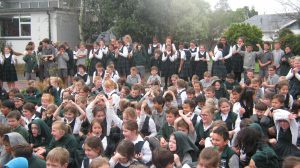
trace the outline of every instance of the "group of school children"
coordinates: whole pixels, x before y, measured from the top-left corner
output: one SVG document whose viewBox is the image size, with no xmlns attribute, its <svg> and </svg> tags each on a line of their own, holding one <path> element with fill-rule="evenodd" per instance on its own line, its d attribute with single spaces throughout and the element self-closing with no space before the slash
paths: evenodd
<svg viewBox="0 0 300 168">
<path fill-rule="evenodd" d="M 128 34 L 122 42 L 112 39 L 108 48 L 103 41 L 97 42 L 89 52 L 82 43 L 75 54 L 64 45 L 60 45 L 56 48 L 51 45 L 48 39 L 43 40 L 40 55 L 35 54 L 34 43 L 27 44 L 24 59 L 26 63 L 25 74 L 28 84 L 28 88 L 16 88 L 14 84 L 17 80 L 15 66 L 15 53 L 7 46 L 0 60 L 2 81 L 8 83 L 9 91 L 5 89 L 1 82 L 0 89 L 1 110 L 0 117 L 0 167 L 15 168 L 50 168 L 54 167 L 63 168 L 148 168 L 194 168 L 228 168 L 248 167 L 253 168 L 296 168 L 300 162 L 300 56 L 293 56 L 290 47 L 286 46 L 285 51 L 281 50 L 280 42 L 274 43 L 274 51 L 270 50 L 270 43 L 265 42 L 262 49 L 257 43 L 258 51 L 253 51 L 254 45 L 245 43 L 243 38 L 239 38 L 236 45 L 230 46 L 226 41 L 226 37 L 221 37 L 213 52 L 208 52 L 203 44 L 198 45 L 193 41 L 189 43 L 179 43 L 177 50 L 170 37 L 166 37 L 166 43 L 161 45 L 155 37 L 146 54 L 144 47 L 139 43 L 131 44 L 131 39 Z M 73 67 L 68 67 L 71 56 L 77 68 L 75 73 Z M 146 78 L 147 60 L 150 60 L 150 76 Z M 259 66 L 259 75 L 255 74 L 256 60 Z M 35 81 L 37 70 L 42 81 Z M 52 66 L 57 66 L 56 73 L 51 70 Z M 212 61 L 211 72 L 207 69 Z M 164 84 L 160 79 L 165 76 Z"/>
</svg>

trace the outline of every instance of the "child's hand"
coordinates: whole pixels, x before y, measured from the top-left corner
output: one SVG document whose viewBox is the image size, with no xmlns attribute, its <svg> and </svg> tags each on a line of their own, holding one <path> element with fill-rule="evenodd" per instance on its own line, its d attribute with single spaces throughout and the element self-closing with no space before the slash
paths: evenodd
<svg viewBox="0 0 300 168">
<path fill-rule="evenodd" d="M 199 145 L 204 146 L 205 144 L 205 139 L 203 138 L 199 141 Z"/>
<path fill-rule="evenodd" d="M 297 115 L 295 114 L 291 114 L 288 116 L 290 120 L 298 118 L 297 117 Z"/>
<path fill-rule="evenodd" d="M 179 167 L 181 164 L 179 156 L 176 154 L 174 154 L 174 161 L 176 165 L 176 167 Z"/>
<path fill-rule="evenodd" d="M 239 110 L 240 115 L 243 115 L 245 113 L 245 109 L 241 107 Z"/>
<path fill-rule="evenodd" d="M 183 112 L 183 110 L 180 110 L 178 111 L 180 116 L 184 115 Z"/>
<path fill-rule="evenodd" d="M 277 144 L 277 140 L 274 138 L 270 139 L 269 138 L 269 143 L 273 145 Z"/>
<path fill-rule="evenodd" d="M 294 68 L 293 71 L 294 73 L 298 73 L 299 71 L 299 69 L 298 68 Z"/>
<path fill-rule="evenodd" d="M 163 148 L 167 148 L 167 141 L 162 137 L 160 140 L 160 146 Z"/>
</svg>

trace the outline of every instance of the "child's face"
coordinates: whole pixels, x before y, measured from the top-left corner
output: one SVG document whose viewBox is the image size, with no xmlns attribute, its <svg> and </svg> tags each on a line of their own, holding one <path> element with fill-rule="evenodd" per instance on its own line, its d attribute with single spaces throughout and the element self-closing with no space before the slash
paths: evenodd
<svg viewBox="0 0 300 168">
<path fill-rule="evenodd" d="M 206 98 L 214 98 L 215 95 L 216 94 L 211 91 L 206 91 L 205 94 Z"/>
<path fill-rule="evenodd" d="M 41 103 L 44 108 L 45 108 L 49 105 L 49 101 L 48 97 L 42 97 L 41 99 Z"/>
<path fill-rule="evenodd" d="M 54 161 L 47 160 L 46 163 L 46 167 L 49 168 L 67 168 L 68 164 L 62 165 L 58 162 L 54 162 Z"/>
<path fill-rule="evenodd" d="M 195 48 L 196 47 L 194 43 L 190 43 L 190 48 Z"/>
<path fill-rule="evenodd" d="M 204 46 L 200 46 L 199 50 L 202 52 L 206 51 L 205 50 L 205 47 Z"/>
<path fill-rule="evenodd" d="M 166 49 L 168 52 L 172 51 L 172 47 L 171 46 L 167 46 Z"/>
<path fill-rule="evenodd" d="M 171 81 L 174 86 L 176 86 L 177 80 L 175 77 L 173 77 L 172 76 Z"/>
<path fill-rule="evenodd" d="M 278 123 L 279 121 L 279 126 L 283 129 L 288 129 L 290 126 L 288 121 L 284 120 L 279 120 Z"/>
<path fill-rule="evenodd" d="M 99 72 L 102 72 L 103 68 L 102 67 L 98 67 L 95 69 Z"/>
<path fill-rule="evenodd" d="M 282 107 L 282 103 L 280 103 L 278 99 L 275 98 L 274 100 L 273 98 L 271 102 L 273 109 L 280 109 Z"/>
<path fill-rule="evenodd" d="M 93 48 L 95 49 L 99 49 L 99 46 L 97 44 L 93 44 Z"/>
<path fill-rule="evenodd" d="M 9 48 L 5 47 L 4 49 L 4 53 L 7 54 L 11 52 L 11 50 Z"/>
<path fill-rule="evenodd" d="M 98 152 L 94 150 L 86 144 L 84 146 L 85 155 L 90 159 L 94 159 L 99 156 Z"/>
<path fill-rule="evenodd" d="M 166 121 L 171 125 L 173 125 L 176 118 L 174 115 L 175 114 L 170 113 L 168 114 L 166 114 Z"/>
<path fill-rule="evenodd" d="M 212 144 L 216 147 L 217 147 L 219 151 L 222 151 L 227 144 L 228 144 L 227 140 L 224 140 L 224 139 L 221 135 L 214 133 L 213 132 L 211 136 L 212 140 Z"/>
<path fill-rule="evenodd" d="M 131 131 L 127 129 L 123 126 L 123 134 L 125 138 L 126 139 L 131 141 L 135 139 L 133 139 L 136 135 L 136 131 Z"/>
<path fill-rule="evenodd" d="M 237 102 L 240 96 L 241 95 L 237 92 L 235 91 L 231 93 L 231 96 L 230 96 L 233 102 Z"/>
<path fill-rule="evenodd" d="M 257 115 L 258 118 L 262 118 L 264 114 L 264 111 L 256 109 L 255 110 L 255 111 Z"/>
<path fill-rule="evenodd" d="M 36 137 L 38 136 L 39 129 L 38 125 L 34 124 L 31 124 L 31 131 L 33 136 Z"/>
<path fill-rule="evenodd" d="M 133 98 L 138 97 L 140 94 L 139 90 L 131 90 L 131 93 L 130 93 Z"/>
<path fill-rule="evenodd" d="M 227 82 L 232 84 L 233 82 L 234 84 L 234 79 L 228 78 L 226 78 L 226 80 Z"/>
<path fill-rule="evenodd" d="M 101 87 L 102 85 L 102 80 L 98 79 L 100 80 L 95 80 L 95 86 L 97 87 Z"/>
<path fill-rule="evenodd" d="M 17 108 L 21 107 L 24 103 L 23 100 L 17 99 L 15 99 L 14 102 L 16 108 Z"/>
<path fill-rule="evenodd" d="M 182 104 L 182 106 L 184 114 L 188 114 L 188 113 L 193 111 L 193 110 L 190 106 L 189 104 Z"/>
<path fill-rule="evenodd" d="M 200 84 L 197 83 L 193 85 L 194 89 L 196 92 L 200 92 L 201 90 Z"/>
<path fill-rule="evenodd" d="M 157 102 L 154 102 L 153 105 L 154 109 L 158 110 L 159 109 L 161 108 L 161 104 L 160 106 Z"/>
<path fill-rule="evenodd" d="M 212 118 L 213 119 L 211 114 L 206 110 L 202 110 L 201 113 L 201 117 L 202 121 L 204 124 L 208 124 L 212 122 Z"/>
<path fill-rule="evenodd" d="M 188 100 L 192 100 L 195 96 L 194 94 L 188 93 L 187 94 L 187 98 Z"/>
<path fill-rule="evenodd" d="M 92 133 L 97 136 L 101 135 L 102 133 L 102 128 L 100 124 L 98 123 L 94 123 L 92 127 Z"/>
<path fill-rule="evenodd" d="M 185 127 L 182 127 L 178 126 L 177 129 L 177 131 L 180 131 L 186 134 L 188 134 L 189 133 L 189 129 Z"/>
<path fill-rule="evenodd" d="M 273 68 L 269 68 L 268 71 L 269 76 L 270 75 L 274 75 L 275 74 L 275 70 Z"/>
<path fill-rule="evenodd" d="M 265 103 L 269 108 L 271 105 L 271 100 L 267 98 L 265 98 L 262 100 L 264 104 Z"/>
<path fill-rule="evenodd" d="M 288 91 L 288 87 L 289 86 L 285 85 L 283 86 L 282 86 L 280 90 L 280 94 L 287 95 L 289 90 Z"/>
<path fill-rule="evenodd" d="M 134 70 L 129 71 L 132 73 L 130 74 L 134 76 L 138 73 L 136 72 L 138 71 Z"/>
<path fill-rule="evenodd" d="M 33 115 L 29 110 L 25 109 L 23 109 L 23 114 L 27 119 L 31 119 L 31 118 Z"/>
<path fill-rule="evenodd" d="M 6 116 L 11 110 L 7 107 L 3 106 L 2 105 L 1 110 L 2 114 Z"/>
<path fill-rule="evenodd" d="M 227 114 L 230 112 L 230 106 L 227 102 L 223 102 L 220 106 L 220 110 L 222 112 L 220 113 Z"/>
<path fill-rule="evenodd" d="M 176 152 L 177 149 L 175 136 L 173 135 L 170 136 L 169 145 L 169 150 L 172 152 Z"/>
<path fill-rule="evenodd" d="M 293 65 L 294 68 L 296 68 L 300 69 L 300 61 L 294 60 Z"/>
<path fill-rule="evenodd" d="M 290 47 L 286 47 L 285 49 L 285 53 L 290 53 L 291 51 Z"/>
<path fill-rule="evenodd" d="M 260 87 L 259 83 L 251 83 L 251 87 L 256 90 L 258 90 Z"/>
<path fill-rule="evenodd" d="M 253 49 L 253 47 L 249 45 L 250 46 L 247 46 L 246 50 L 247 48 L 247 52 L 251 52 Z"/>
<path fill-rule="evenodd" d="M 219 82 L 216 82 L 214 85 L 215 89 L 218 90 L 220 89 L 221 85 Z"/>
<path fill-rule="evenodd" d="M 7 121 L 9 126 L 14 129 L 15 128 L 16 128 L 20 125 L 20 121 L 19 121 L 15 118 L 8 118 Z"/>
<path fill-rule="evenodd" d="M 64 132 L 55 125 L 53 125 L 52 128 L 51 133 L 55 139 L 56 141 L 60 139 L 62 139 L 60 138 L 64 136 Z"/>
<path fill-rule="evenodd" d="M 85 50 L 85 46 L 84 45 L 80 45 L 79 49 L 80 47 L 80 50 Z"/>
<path fill-rule="evenodd" d="M 124 113 L 123 112 L 122 118 L 123 116 L 123 122 L 126 122 L 130 120 L 131 121 L 135 121 L 135 119 Z"/>
<path fill-rule="evenodd" d="M 85 72 L 83 68 L 78 68 L 79 73 L 81 74 L 85 73 Z"/>
<path fill-rule="evenodd" d="M 102 122 L 105 120 L 106 116 L 104 111 L 98 111 L 94 117 L 96 119 L 101 121 Z"/>
<path fill-rule="evenodd" d="M 166 39 L 166 44 L 171 45 L 171 39 L 167 38 L 169 39 Z"/>
<path fill-rule="evenodd" d="M 120 96 L 121 98 L 125 98 L 127 96 L 126 91 L 126 90 L 122 88 L 120 92 Z"/>
<path fill-rule="evenodd" d="M 75 115 L 71 112 L 68 111 L 64 113 L 64 119 L 65 117 L 68 121 L 72 121 L 75 117 Z"/>
<path fill-rule="evenodd" d="M 247 72 L 247 77 L 250 79 L 254 78 L 254 73 L 252 72 Z"/>
<path fill-rule="evenodd" d="M 270 46 L 266 44 L 264 44 L 264 50 L 269 50 Z"/>
<path fill-rule="evenodd" d="M 155 70 L 151 70 L 151 75 L 156 75 L 157 73 L 157 71 Z"/>
</svg>

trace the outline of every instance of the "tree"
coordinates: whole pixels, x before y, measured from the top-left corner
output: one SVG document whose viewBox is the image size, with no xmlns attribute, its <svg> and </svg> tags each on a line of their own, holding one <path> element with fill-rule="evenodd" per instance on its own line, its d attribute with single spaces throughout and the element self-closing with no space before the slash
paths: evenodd
<svg viewBox="0 0 300 168">
<path fill-rule="evenodd" d="M 299 55 L 300 53 L 300 35 L 296 35 L 291 31 L 288 29 L 284 29 L 279 32 L 279 40 L 281 43 L 283 47 L 289 46 L 292 50 L 293 53 L 297 55 Z"/>
<path fill-rule="evenodd" d="M 251 25 L 247 23 L 242 23 L 238 24 L 233 24 L 223 33 L 226 37 L 228 42 L 231 44 L 235 44 L 236 40 L 240 37 L 244 37 L 245 38 L 245 42 L 251 44 L 256 45 L 254 44 L 261 43 L 262 41 L 262 31 L 257 27 L 253 25 Z"/>
</svg>

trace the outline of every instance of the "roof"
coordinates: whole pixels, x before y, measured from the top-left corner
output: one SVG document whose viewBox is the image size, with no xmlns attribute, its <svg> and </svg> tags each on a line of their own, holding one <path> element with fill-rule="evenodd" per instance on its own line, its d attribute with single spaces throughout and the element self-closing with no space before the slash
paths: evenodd
<svg viewBox="0 0 300 168">
<path fill-rule="evenodd" d="M 277 31 L 290 25 L 296 21 L 292 16 L 294 15 L 292 14 L 268 14 L 264 15 L 257 15 L 250 18 L 243 22 L 253 25 L 254 25 L 258 27 L 264 32 L 272 32 Z"/>
</svg>

